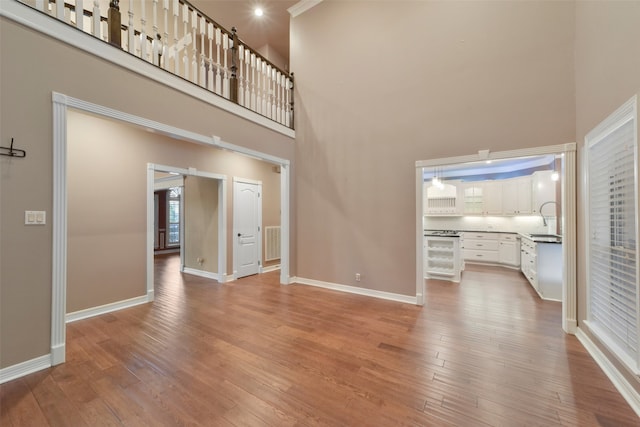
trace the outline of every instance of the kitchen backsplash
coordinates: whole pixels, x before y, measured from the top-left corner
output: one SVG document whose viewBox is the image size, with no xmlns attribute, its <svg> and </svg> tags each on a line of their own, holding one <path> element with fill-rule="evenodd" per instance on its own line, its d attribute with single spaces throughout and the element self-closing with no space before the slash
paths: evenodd
<svg viewBox="0 0 640 427">
<path fill-rule="evenodd" d="M 544 226 L 542 217 L 539 215 L 532 215 L 530 216 L 515 216 L 511 217 L 497 216 L 493 217 L 489 216 L 436 217 L 432 216 L 424 217 L 423 221 L 424 229 L 474 231 L 490 231 L 533 233 L 558 234 L 556 217 L 545 216 L 548 225 Z"/>
</svg>

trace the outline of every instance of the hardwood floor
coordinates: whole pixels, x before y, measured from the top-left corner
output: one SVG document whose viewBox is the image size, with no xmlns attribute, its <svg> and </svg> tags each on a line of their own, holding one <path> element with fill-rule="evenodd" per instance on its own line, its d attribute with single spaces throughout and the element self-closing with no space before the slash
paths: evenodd
<svg viewBox="0 0 640 427">
<path fill-rule="evenodd" d="M 308 426 L 319 425 L 344 426 L 446 426 L 638 426 L 640 421 L 574 336 L 566 336 L 560 328 L 560 303 L 541 301 L 518 272 L 488 267 L 468 267 L 460 284 L 429 280 L 426 306 L 420 307 L 299 285 L 279 286 L 278 271 L 223 284 L 177 272 L 178 257 L 168 255 L 156 259 L 156 302 L 68 324 L 67 331 L 67 363 L 0 385 L 0 426 L 197 425 L 220 426 Z"/>
</svg>

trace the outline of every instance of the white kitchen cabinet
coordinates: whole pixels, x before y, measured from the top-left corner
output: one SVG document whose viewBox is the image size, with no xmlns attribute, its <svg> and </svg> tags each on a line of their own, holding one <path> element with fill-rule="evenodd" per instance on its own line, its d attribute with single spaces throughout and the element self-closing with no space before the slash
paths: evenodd
<svg viewBox="0 0 640 427">
<path fill-rule="evenodd" d="M 463 214 L 490 215 L 502 215 L 502 183 L 499 181 L 484 181 L 482 182 L 461 183 L 463 202 Z"/>
<path fill-rule="evenodd" d="M 542 299 L 553 300 L 562 300 L 562 278 L 563 274 L 562 257 L 562 243 L 546 243 L 536 242 L 532 239 L 523 236 L 521 240 L 521 271 L 534 289 Z"/>
<path fill-rule="evenodd" d="M 500 215 L 503 213 L 503 209 L 502 202 L 503 204 L 502 189 L 502 181 L 487 181 L 483 183 L 483 193 L 484 209 L 483 213 L 487 215 Z"/>
<path fill-rule="evenodd" d="M 520 267 L 520 240 L 516 234 L 499 234 L 499 246 L 498 250 L 499 254 L 499 263 L 515 267 Z"/>
<path fill-rule="evenodd" d="M 463 249 L 463 257 L 465 262 L 495 263 L 499 263 L 499 254 L 498 250 L 499 246 L 497 233 L 471 232 L 464 232 Z"/>
<path fill-rule="evenodd" d="M 458 237 L 429 236 L 425 236 L 424 241 L 424 248 L 425 266 L 424 268 L 425 278 L 432 278 L 460 282 L 461 272 L 460 273 L 459 246 L 459 241 Z"/>
<path fill-rule="evenodd" d="M 533 200 L 532 213 L 539 214 L 539 210 L 542 204 L 549 201 L 556 201 L 556 182 L 551 179 L 553 171 L 538 171 L 533 173 L 532 178 L 532 184 Z M 547 212 L 546 207 L 544 212 Z"/>
<path fill-rule="evenodd" d="M 532 178 L 528 176 L 508 179 L 503 181 L 502 190 L 502 199 L 503 213 L 506 215 L 515 215 L 532 214 Z"/>
<path fill-rule="evenodd" d="M 484 209 L 483 191 L 483 187 L 481 183 L 474 183 L 465 183 L 461 185 L 462 189 L 463 201 L 463 210 L 464 214 L 482 214 Z"/>
<path fill-rule="evenodd" d="M 460 181 L 451 181 L 443 184 L 441 187 L 432 185 L 431 181 L 426 181 L 423 186 L 423 211 L 424 215 L 435 216 L 461 215 L 462 209 L 460 206 L 459 187 Z"/>
</svg>

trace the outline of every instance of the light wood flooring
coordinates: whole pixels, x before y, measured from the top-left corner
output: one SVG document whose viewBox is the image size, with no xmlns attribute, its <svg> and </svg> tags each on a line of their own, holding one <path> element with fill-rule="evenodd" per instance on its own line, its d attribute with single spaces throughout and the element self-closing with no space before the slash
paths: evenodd
<svg viewBox="0 0 640 427">
<path fill-rule="evenodd" d="M 156 302 L 72 323 L 67 326 L 67 363 L 0 385 L 0 426 L 19 426 L 194 425 L 217 426 L 396 426 L 639 426 L 640 421 L 574 336 L 566 336 L 560 328 L 560 303 L 540 301 L 519 272 L 495 268 L 468 267 L 460 284 L 429 280 L 426 305 L 421 307 L 299 285 L 279 286 L 279 272 L 250 277 L 226 284 L 179 273 L 177 256 L 161 256 L 156 259 Z"/>
</svg>

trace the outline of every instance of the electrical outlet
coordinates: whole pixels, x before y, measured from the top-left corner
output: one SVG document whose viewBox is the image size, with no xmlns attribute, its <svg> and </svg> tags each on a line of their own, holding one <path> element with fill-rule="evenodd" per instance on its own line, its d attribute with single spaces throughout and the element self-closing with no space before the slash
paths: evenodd
<svg viewBox="0 0 640 427">
<path fill-rule="evenodd" d="M 356 273 L 355 276 L 356 281 L 359 282 L 361 281 L 361 275 L 360 273 Z"/>
</svg>

